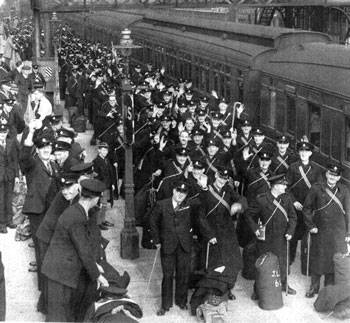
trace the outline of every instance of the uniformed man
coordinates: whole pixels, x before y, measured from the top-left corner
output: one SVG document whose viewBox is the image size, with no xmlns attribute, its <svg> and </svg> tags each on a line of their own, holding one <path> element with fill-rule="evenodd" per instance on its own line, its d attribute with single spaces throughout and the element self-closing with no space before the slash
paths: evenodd
<svg viewBox="0 0 350 323">
<path fill-rule="evenodd" d="M 350 195 L 347 187 L 339 182 L 341 177 L 341 167 L 334 163 L 328 165 L 325 175 L 326 180 L 312 185 L 303 204 L 303 212 L 306 226 L 311 235 L 310 263 L 311 281 L 310 290 L 306 293 L 306 297 L 311 298 L 319 291 L 320 285 L 320 279 L 323 274 L 325 276 L 324 285 L 334 284 L 334 268 L 333 257 L 335 253 L 347 253 L 346 244 L 350 242 L 350 231 L 349 227 L 350 215 Z"/>
<path fill-rule="evenodd" d="M 297 248 L 298 240 L 301 240 L 305 232 L 305 225 L 302 212 L 304 201 L 312 185 L 318 181 L 320 177 L 320 172 L 319 168 L 310 158 L 312 155 L 312 145 L 308 142 L 298 142 L 297 147 L 299 156 L 299 160 L 290 165 L 286 175 L 289 185 L 289 190 L 292 195 L 293 203 L 297 213 L 298 219 L 296 230 L 290 245 L 290 262 L 294 263 Z"/>
<path fill-rule="evenodd" d="M 103 183 L 94 179 L 88 179 L 81 182 L 82 191 L 78 202 L 65 210 L 58 220 L 55 231 L 44 259 L 42 266 L 42 272 L 48 279 L 48 312 L 46 320 L 52 322 L 73 322 L 80 314 L 78 311 L 82 298 L 77 296 L 78 291 L 83 289 L 79 284 L 86 284 L 86 281 L 95 282 L 97 289 L 100 285 L 108 287 L 108 282 L 102 274 L 103 270 L 97 263 L 91 250 L 92 241 L 89 237 L 90 235 L 87 224 L 89 210 L 97 204 L 102 193 L 105 188 Z"/>
<path fill-rule="evenodd" d="M 278 257 L 282 288 L 285 291 L 288 287 L 288 294 L 296 295 L 296 291 L 286 284 L 287 266 L 287 241 L 291 240 L 296 226 L 297 218 L 291 198 L 286 192 L 288 182 L 283 174 L 268 178 L 271 185 L 271 189 L 264 193 L 258 195 L 255 201 L 249 204 L 249 207 L 244 215 L 251 229 L 257 237 L 257 242 L 258 256 L 270 251 Z M 259 296 L 255 290 L 252 298 L 256 300 Z"/>
<path fill-rule="evenodd" d="M 247 198 L 249 204 L 254 203 L 258 195 L 265 193 L 270 190 L 271 186 L 269 180 L 269 178 L 274 174 L 270 171 L 271 159 L 271 155 L 266 151 L 260 151 L 258 154 L 258 160 L 259 166 L 249 169 L 246 176 L 245 189 L 246 187 L 245 194 Z M 254 232 L 250 229 L 245 217 L 240 217 L 238 222 L 237 231 L 239 242 L 242 247 L 245 247 L 248 243 L 254 239 Z"/>
<path fill-rule="evenodd" d="M 16 226 L 13 222 L 13 216 L 12 203 L 13 191 L 15 183 L 19 181 L 18 152 L 16 142 L 14 138 L 8 138 L 9 129 L 6 124 L 0 124 L 0 233 L 7 233 L 7 227 L 11 228 L 15 228 Z"/>
<path fill-rule="evenodd" d="M 39 65 L 37 64 L 33 64 L 32 67 L 32 73 L 29 74 L 30 84 L 30 89 L 33 89 L 34 87 L 34 83 L 42 83 L 45 89 L 46 83 L 46 81 L 43 75 L 39 71 Z"/>
<path fill-rule="evenodd" d="M 157 200 L 161 200 L 167 198 L 171 198 L 173 190 L 173 185 L 174 181 L 182 179 L 183 181 L 187 177 L 187 173 L 189 164 L 188 155 L 188 151 L 186 148 L 178 147 L 175 150 L 175 158 L 169 161 L 164 168 L 163 172 L 164 176 L 159 185 L 157 195 Z"/>
<path fill-rule="evenodd" d="M 188 184 L 184 181 L 178 181 L 174 186 L 172 194 L 170 197 L 158 202 L 152 213 L 150 220 L 150 225 L 154 243 L 161 253 L 161 259 L 163 275 L 161 293 L 162 296 L 161 307 L 156 314 L 162 316 L 169 310 L 173 303 L 173 281 L 175 272 L 175 304 L 179 306 L 182 310 L 187 310 L 187 302 L 188 284 L 190 268 L 191 247 L 192 241 L 192 227 L 191 206 L 185 202 L 189 189 Z"/>
<path fill-rule="evenodd" d="M 57 194 L 53 199 L 44 217 L 37 230 L 36 235 L 38 240 L 40 260 L 39 268 L 43 261 L 53 235 L 59 217 L 67 207 L 78 201 L 79 197 L 80 187 L 78 183 L 79 173 L 75 173 L 62 173 L 59 178 L 60 189 Z M 47 280 L 44 275 L 40 275 L 41 283 L 41 292 L 37 306 L 38 311 L 42 312 L 43 314 L 47 314 Z"/>
<path fill-rule="evenodd" d="M 203 238 L 203 244 L 207 245 L 208 241 L 210 244 L 208 267 L 212 269 L 221 266 L 225 267 L 223 274 L 227 285 L 227 289 L 230 299 L 234 299 L 234 295 L 229 291 L 234 287 L 238 274 L 242 267 L 242 259 L 236 235 L 235 224 L 237 214 L 243 212 L 247 207 L 246 199 L 233 190 L 227 185 L 229 178 L 229 169 L 224 167 L 218 167 L 215 175 L 215 179 L 213 183 L 208 185 L 208 189 L 200 193 L 200 199 L 201 205 L 199 211 L 200 231 Z"/>
<path fill-rule="evenodd" d="M 55 163 L 50 160 L 50 158 L 52 151 L 52 143 L 46 138 L 39 138 L 37 142 L 33 143 L 33 137 L 35 129 L 41 125 L 36 121 L 30 122 L 28 135 L 24 141 L 24 145 L 20 153 L 20 165 L 22 172 L 26 177 L 27 185 L 28 186 L 27 193 L 23 207 L 23 213 L 29 216 L 30 227 L 34 244 L 36 263 L 39 264 L 39 246 L 36 236 L 36 232 L 44 216 L 47 209 L 47 205 L 46 200 L 49 188 L 56 175 L 57 171 Z M 32 154 L 34 144 L 36 148 L 36 156 Z"/>
<path fill-rule="evenodd" d="M 277 151 L 272 157 L 271 170 L 277 175 L 282 174 L 286 174 L 291 164 L 295 162 L 296 158 L 288 152 L 289 144 L 289 140 L 287 136 L 286 135 L 282 135 L 277 138 L 276 144 L 277 146 Z"/>
</svg>

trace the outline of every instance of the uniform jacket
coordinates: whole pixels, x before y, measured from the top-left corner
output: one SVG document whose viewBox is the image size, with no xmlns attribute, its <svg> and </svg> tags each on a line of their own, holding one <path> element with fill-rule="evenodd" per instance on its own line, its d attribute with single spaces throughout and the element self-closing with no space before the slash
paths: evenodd
<svg viewBox="0 0 350 323">
<path fill-rule="evenodd" d="M 46 209 L 46 199 L 49 187 L 51 183 L 57 172 L 55 162 L 50 162 L 52 173 L 51 175 L 47 168 L 37 155 L 34 157 L 32 154 L 32 147 L 24 146 L 20 153 L 20 166 L 23 173 L 26 177 L 27 182 L 28 190 L 24 204 L 23 209 L 23 213 L 42 214 Z"/>
<path fill-rule="evenodd" d="M 54 233 L 57 222 L 59 218 L 66 208 L 72 205 L 73 201 L 77 202 L 78 197 L 71 201 L 66 200 L 61 192 L 59 192 L 54 199 L 50 205 L 36 233 L 37 238 L 48 245 L 49 244 Z"/>
<path fill-rule="evenodd" d="M 286 174 L 289 168 L 292 163 L 296 162 L 296 157 L 288 153 L 287 153 L 283 156 L 281 156 L 277 151 L 273 156 L 271 160 L 271 164 L 270 169 L 277 175 L 282 174 Z"/>
<path fill-rule="evenodd" d="M 325 182 L 313 184 L 304 202 L 303 212 L 306 225 L 309 230 L 316 227 L 319 233 L 311 235 L 310 264 L 310 269 L 312 273 L 321 274 L 333 273 L 333 257 L 336 252 L 346 253 L 345 235 L 349 233 L 350 207 L 350 195 L 348 189 L 344 185 L 337 183 L 336 187 L 332 189 Z M 335 195 L 342 205 L 344 213 L 340 207 L 326 192 L 327 187 L 332 194 L 336 193 Z"/>
<path fill-rule="evenodd" d="M 16 141 L 15 139 L 11 139 L 7 138 L 6 141 L 6 145 L 4 150 L 4 148 L 0 146 L 0 181 L 12 181 L 16 178 L 14 177 L 19 177 L 18 155 L 18 151 Z"/>
<path fill-rule="evenodd" d="M 304 166 L 300 160 L 290 165 L 286 175 L 289 185 L 289 189 L 292 194 L 293 202 L 299 201 L 302 205 L 310 188 L 308 187 L 303 179 L 299 169 L 300 165 L 302 167 L 311 185 L 319 181 L 320 177 L 320 171 L 318 166 L 314 162 L 310 161 L 308 165 Z"/>
<path fill-rule="evenodd" d="M 199 209 L 199 216 L 200 230 L 201 234 L 204 238 L 204 244 L 212 238 L 216 237 L 218 242 L 215 246 L 210 246 L 209 263 L 209 268 L 224 265 L 226 266 L 226 273 L 229 273 L 229 276 L 233 278 L 239 271 L 242 267 L 242 261 L 239 247 L 236 235 L 235 224 L 236 217 L 231 215 L 229 210 L 211 193 L 211 189 L 227 203 L 229 208 L 236 202 L 241 203 L 244 211 L 247 207 L 246 199 L 226 186 L 220 191 L 220 192 L 213 186 L 209 185 L 209 189 L 200 194 L 200 199 L 201 205 Z"/>
<path fill-rule="evenodd" d="M 50 279 L 69 287 L 73 288 L 77 288 L 80 274 L 84 268 L 92 282 L 98 278 L 99 273 L 92 249 L 93 245 L 91 237 L 91 233 L 88 228 L 88 220 L 84 208 L 78 203 L 76 203 L 63 212 L 57 223 L 56 228 L 43 262 L 42 267 L 42 273 Z"/>
<path fill-rule="evenodd" d="M 251 203 L 245 214 L 248 223 L 253 232 L 257 231 L 259 227 L 258 224 L 259 219 L 264 226 L 266 223 L 265 241 L 257 241 L 261 244 L 259 249 L 261 254 L 265 252 L 270 251 L 279 256 L 285 253 L 286 248 L 285 247 L 286 243 L 285 234 L 293 236 L 297 221 L 297 216 L 291 199 L 289 194 L 283 194 L 275 198 L 270 191 L 259 195 L 255 202 Z M 273 202 L 275 200 L 279 202 L 279 203 L 287 213 L 287 218 L 283 213 Z"/>
<path fill-rule="evenodd" d="M 163 253 L 170 254 L 174 252 L 178 244 L 180 243 L 183 249 L 187 252 L 191 252 L 192 238 L 193 235 L 192 230 L 192 223 L 191 206 L 183 202 L 175 211 L 172 202 L 172 198 L 168 198 L 157 203 L 156 206 L 151 215 L 150 221 L 151 231 L 153 238 L 153 242 L 156 244 L 161 243 Z"/>
<path fill-rule="evenodd" d="M 246 196 L 248 201 L 250 202 L 254 200 L 258 195 L 264 193 L 270 189 L 270 184 L 267 179 L 273 176 L 272 172 L 268 170 L 264 175 L 265 175 L 266 179 L 262 176 L 262 171 L 260 167 L 254 167 L 256 168 L 249 169 L 247 173 L 246 184 Z"/>
</svg>

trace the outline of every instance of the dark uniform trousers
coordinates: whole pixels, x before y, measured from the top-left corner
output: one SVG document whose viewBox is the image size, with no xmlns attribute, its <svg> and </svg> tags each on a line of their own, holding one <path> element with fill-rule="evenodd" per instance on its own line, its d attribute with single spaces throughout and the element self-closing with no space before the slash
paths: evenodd
<svg viewBox="0 0 350 323">
<path fill-rule="evenodd" d="M 179 242 L 174 252 L 170 254 L 161 253 L 161 261 L 163 273 L 162 286 L 162 308 L 168 309 L 172 306 L 173 294 L 173 286 L 174 272 L 176 272 L 175 277 L 175 303 L 180 306 L 182 305 L 186 305 L 187 301 L 187 294 L 189 278 L 190 268 L 190 263 L 191 253 L 184 250 Z"/>
<path fill-rule="evenodd" d="M 173 286 L 174 272 L 176 272 L 175 277 L 176 282 L 175 295 L 175 303 L 180 306 L 187 305 L 187 296 L 190 268 L 190 260 L 192 241 L 192 224 L 191 207 L 183 203 L 174 209 L 172 202 L 172 197 L 158 202 L 150 217 L 150 223 L 153 240 L 155 244 L 161 243 L 161 260 L 163 273 L 162 288 L 162 308 L 169 309 L 173 303 Z"/>
</svg>

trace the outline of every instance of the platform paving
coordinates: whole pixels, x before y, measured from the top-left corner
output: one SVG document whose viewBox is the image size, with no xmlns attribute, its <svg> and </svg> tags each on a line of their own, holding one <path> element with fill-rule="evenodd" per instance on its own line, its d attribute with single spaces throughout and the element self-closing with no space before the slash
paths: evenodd
<svg viewBox="0 0 350 323">
<path fill-rule="evenodd" d="M 124 206 L 124 200 L 118 200 L 112 209 L 107 211 L 107 219 L 115 224 L 114 228 L 102 233 L 110 242 L 106 250 L 107 254 L 107 260 L 118 269 L 121 273 L 125 270 L 131 275 L 131 280 L 128 290 L 128 295 L 142 307 L 145 316 L 139 321 L 152 323 L 163 322 L 169 323 L 188 322 L 198 322 L 195 317 L 191 317 L 189 312 L 180 310 L 176 305 L 163 317 L 158 317 L 155 313 L 160 304 L 160 294 L 161 274 L 160 259 L 157 259 L 155 270 L 147 293 L 147 287 L 156 250 L 147 250 L 140 248 L 140 258 L 133 260 L 120 259 L 120 232 L 123 226 Z M 233 291 L 237 298 L 235 301 L 229 301 L 228 314 L 230 322 L 254 323 L 258 322 L 275 323 L 286 322 L 297 323 L 338 322 L 338 320 L 316 312 L 313 308 L 314 299 L 306 299 L 304 295 L 308 285 L 308 278 L 300 274 L 300 263 L 296 262 L 292 267 L 292 272 L 290 278 L 290 285 L 298 291 L 296 296 L 284 296 L 284 307 L 274 311 L 265 311 L 260 309 L 256 303 L 250 299 L 253 282 L 245 280 L 240 275 Z M 5 268 L 5 274 L 7 293 L 7 321 L 24 321 L 41 322 L 45 321 L 45 317 L 36 311 L 36 303 L 39 295 L 36 286 L 36 274 L 28 273 L 28 263 L 34 259 L 34 250 L 28 247 L 29 240 L 22 242 L 15 242 L 15 230 L 9 230 L 9 233 L 0 235 L 0 249 L 3 254 L 3 261 Z M 89 142 L 92 132 L 88 131 L 79 135 L 78 140 L 87 150 L 87 161 L 92 160 L 97 148 L 89 146 Z"/>
</svg>

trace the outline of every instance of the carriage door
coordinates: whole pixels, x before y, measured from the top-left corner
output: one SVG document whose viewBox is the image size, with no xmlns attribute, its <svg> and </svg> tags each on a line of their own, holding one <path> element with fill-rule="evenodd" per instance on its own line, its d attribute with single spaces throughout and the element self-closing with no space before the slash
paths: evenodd
<svg viewBox="0 0 350 323">
<path fill-rule="evenodd" d="M 309 111 L 309 123 L 308 121 L 309 137 L 308 135 L 309 140 L 313 145 L 319 149 L 320 148 L 321 136 L 321 108 L 315 104 L 310 102 L 308 103 Z"/>
</svg>

